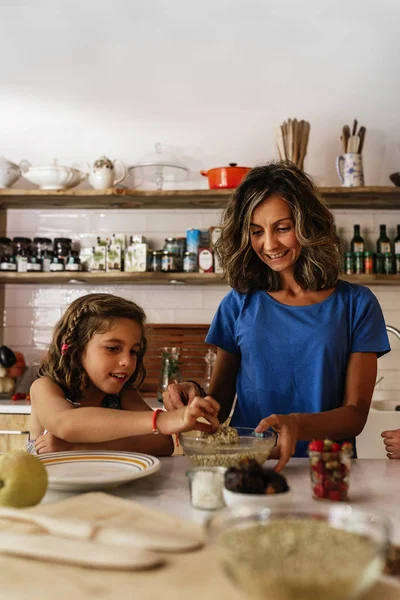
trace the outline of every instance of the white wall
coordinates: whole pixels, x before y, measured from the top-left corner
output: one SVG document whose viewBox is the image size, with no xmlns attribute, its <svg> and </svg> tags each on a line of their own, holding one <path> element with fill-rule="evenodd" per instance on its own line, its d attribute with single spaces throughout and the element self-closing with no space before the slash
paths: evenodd
<svg viewBox="0 0 400 600">
<path fill-rule="evenodd" d="M 366 184 L 389 185 L 388 174 L 400 169 L 400 112 L 398 32 L 400 5 L 397 0 L 382 0 L 378 5 L 370 0 L 309 0 L 300 4 L 297 0 L 204 0 L 200 3 L 191 0 L 69 1 L 14 0 L 0 3 L 0 153 L 16 162 L 25 157 L 37 165 L 57 157 L 64 163 L 97 159 L 102 153 L 132 164 L 152 149 L 154 142 L 170 144 L 194 172 L 182 187 L 207 187 L 197 170 L 236 161 L 248 167 L 277 157 L 273 136 L 273 127 L 291 116 L 311 121 L 311 137 L 305 167 L 321 185 L 338 185 L 333 161 L 340 150 L 339 138 L 342 125 L 356 119 L 368 128 L 364 154 Z M 171 234 L 183 235 L 186 228 L 194 225 L 204 228 L 217 223 L 220 211 L 48 211 L 8 211 L 8 235 L 68 235 L 81 241 L 100 232 L 141 232 L 156 243 Z M 53 324 L 73 297 L 90 289 L 46 286 L 6 286 L 5 343 L 25 351 L 29 359 L 47 343 Z M 132 297 L 143 304 L 152 322 L 209 322 L 221 297 L 228 291 L 225 287 L 200 287 L 169 289 L 162 287 L 96 287 Z M 349 240 L 353 223 L 360 223 L 369 243 L 377 237 L 379 223 L 387 222 L 391 236 L 400 218 L 400 211 L 335 211 L 341 234 Z M 392 338 L 394 352 L 380 361 L 385 377 L 378 390 L 385 398 L 400 391 L 400 342 Z M 374 288 L 382 304 L 388 323 L 400 327 L 399 288 Z M 16 186 L 29 187 L 23 179 Z"/>
<path fill-rule="evenodd" d="M 340 127 L 355 117 L 368 128 L 364 155 L 366 184 L 389 184 L 388 174 L 399 169 L 400 147 L 398 26 L 400 15 L 399 0 L 306 0 L 202 0 L 129 0 L 56 0 L 15 0 L 11 2 L 0 1 L 0 45 L 1 67 L 0 106 L 0 153 L 15 161 L 26 158 L 38 164 L 56 157 L 65 162 L 93 160 L 103 153 L 133 164 L 158 141 L 178 148 L 193 171 L 234 161 L 249 166 L 277 157 L 272 128 L 291 116 L 311 121 L 311 135 L 306 168 L 322 184 L 338 184 L 333 162 L 340 149 Z M 189 185 L 206 185 L 196 174 Z"/>
</svg>

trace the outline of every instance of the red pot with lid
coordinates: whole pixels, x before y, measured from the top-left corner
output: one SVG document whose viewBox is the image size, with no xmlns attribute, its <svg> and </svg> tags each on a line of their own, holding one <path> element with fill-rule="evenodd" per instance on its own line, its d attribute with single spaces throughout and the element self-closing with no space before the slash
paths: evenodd
<svg viewBox="0 0 400 600">
<path fill-rule="evenodd" d="M 251 169 L 251 168 L 239 166 L 235 163 L 229 163 L 229 166 L 225 167 L 214 168 L 207 171 L 200 171 L 201 174 L 208 177 L 209 187 L 211 189 L 226 188 L 235 188 L 240 184 L 245 176 Z"/>
</svg>

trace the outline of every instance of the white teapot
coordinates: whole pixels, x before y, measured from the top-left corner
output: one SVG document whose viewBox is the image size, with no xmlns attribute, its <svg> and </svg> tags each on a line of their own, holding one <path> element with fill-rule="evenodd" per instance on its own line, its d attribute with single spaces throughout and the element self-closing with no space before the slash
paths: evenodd
<svg viewBox="0 0 400 600">
<path fill-rule="evenodd" d="M 118 160 L 112 161 L 106 157 L 104 155 L 94 162 L 93 168 L 89 170 L 89 182 L 94 189 L 101 190 L 113 187 L 122 181 L 126 175 L 126 169 L 122 162 Z"/>
<path fill-rule="evenodd" d="M 21 175 L 21 171 L 19 166 L 9 161 L 3 157 L 0 157 L 0 189 L 10 187 L 19 179 Z"/>
</svg>

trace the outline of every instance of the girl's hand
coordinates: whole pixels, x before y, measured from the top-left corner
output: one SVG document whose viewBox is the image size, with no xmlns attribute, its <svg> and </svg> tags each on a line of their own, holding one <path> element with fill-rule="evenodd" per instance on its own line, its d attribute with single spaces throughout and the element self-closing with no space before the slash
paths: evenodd
<svg viewBox="0 0 400 600">
<path fill-rule="evenodd" d="M 220 407 L 218 403 L 211 397 L 201 398 L 196 396 L 189 405 L 171 412 L 161 412 L 158 417 L 159 429 L 161 433 L 168 435 L 192 430 L 194 429 L 207 432 L 214 432 L 219 428 L 220 424 L 217 417 Z M 199 417 L 204 417 L 210 424 L 197 421 Z"/>
<path fill-rule="evenodd" d="M 72 444 L 54 436 L 50 432 L 42 435 L 36 440 L 34 444 L 36 450 L 38 454 L 43 454 L 47 453 L 56 452 L 69 451 L 73 449 Z"/>
<path fill-rule="evenodd" d="M 167 391 L 163 392 L 163 403 L 168 412 L 180 409 L 186 405 L 190 404 L 198 394 L 199 390 L 196 385 L 190 382 L 183 382 L 181 383 L 173 383 L 169 385 Z"/>
<path fill-rule="evenodd" d="M 381 437 L 383 437 L 383 440 L 387 454 L 387 457 L 391 459 L 400 459 L 400 429 L 395 430 L 388 430 L 381 433 Z"/>
<path fill-rule="evenodd" d="M 275 471 L 280 472 L 295 452 L 299 429 L 297 421 L 296 415 L 278 415 L 274 414 L 266 418 L 262 419 L 255 430 L 257 432 L 263 432 L 270 428 L 274 429 L 279 434 L 276 449 L 272 454 L 272 457 L 279 457 L 279 461 L 275 467 Z"/>
</svg>

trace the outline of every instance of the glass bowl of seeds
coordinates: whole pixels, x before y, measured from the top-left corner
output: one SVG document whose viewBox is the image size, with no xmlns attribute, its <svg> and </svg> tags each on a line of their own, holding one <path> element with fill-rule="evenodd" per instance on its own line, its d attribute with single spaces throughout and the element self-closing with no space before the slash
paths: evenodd
<svg viewBox="0 0 400 600">
<path fill-rule="evenodd" d="M 214 434 L 209 434 L 196 430 L 179 434 L 179 439 L 185 454 L 194 467 L 236 467 L 243 459 L 253 459 L 262 464 L 268 459 L 276 442 L 277 436 L 276 432 L 270 430 L 260 433 L 251 428 L 239 427 L 235 428 L 229 427 L 222 427 Z"/>
<path fill-rule="evenodd" d="M 206 522 L 207 537 L 220 564 L 225 572 L 250 598 L 267 600 L 309 600 L 313 598 L 328 600 L 354 600 L 364 594 L 376 581 L 382 573 L 388 549 L 391 528 L 388 520 L 384 517 L 372 515 L 345 505 L 338 504 L 318 509 L 306 508 L 298 510 L 290 508 L 256 508 L 237 506 L 221 510 Z"/>
</svg>

